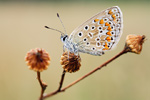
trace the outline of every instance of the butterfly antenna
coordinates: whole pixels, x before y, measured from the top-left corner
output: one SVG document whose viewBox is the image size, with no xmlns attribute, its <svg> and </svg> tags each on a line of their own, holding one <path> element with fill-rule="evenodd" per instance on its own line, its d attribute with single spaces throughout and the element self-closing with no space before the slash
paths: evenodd
<svg viewBox="0 0 150 100">
<path fill-rule="evenodd" d="M 65 34 L 59 30 L 52 28 L 51 28 L 47 26 L 45 26 L 45 28 L 53 30 L 61 33 L 61 34 Z"/>
<path fill-rule="evenodd" d="M 64 29 L 66 35 L 66 30 L 62 21 L 58 13 L 57 12 L 57 17 L 58 17 Z"/>
</svg>

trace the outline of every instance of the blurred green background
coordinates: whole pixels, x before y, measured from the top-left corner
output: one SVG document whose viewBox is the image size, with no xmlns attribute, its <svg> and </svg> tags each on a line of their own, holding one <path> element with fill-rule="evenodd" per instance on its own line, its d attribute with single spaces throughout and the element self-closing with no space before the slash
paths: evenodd
<svg viewBox="0 0 150 100">
<path fill-rule="evenodd" d="M 57 0 L 49 1 L 43 0 L 45 1 L 24 1 L 22 0 L 18 1 L 14 1 L 2 0 L 0 3 L 0 47 L 1 45 L 0 54 L 0 100 L 37 100 L 40 94 L 40 87 L 38 82 L 36 79 L 36 72 L 29 70 L 25 63 L 24 58 L 26 54 L 29 50 L 37 47 L 45 49 L 50 54 L 51 60 L 51 64 L 47 70 L 42 72 L 42 80 L 46 82 L 48 86 L 45 92 L 48 93 L 53 91 L 57 89 L 59 84 L 61 74 L 63 70 L 60 64 L 60 57 L 63 51 L 59 33 L 54 31 L 45 29 L 44 26 L 46 25 L 63 31 L 62 25 L 56 15 L 58 12 L 64 24 L 68 34 L 69 34 L 79 25 L 97 13 L 107 8 L 114 6 L 119 6 L 123 13 L 124 23 L 123 34 L 115 50 L 107 52 L 102 57 L 85 54 L 80 53 L 82 61 L 81 69 L 77 72 L 72 74 L 68 73 L 66 74 L 65 81 L 63 86 L 67 85 L 73 81 L 87 73 L 101 64 L 122 50 L 124 46 L 126 36 L 129 34 L 133 34 L 146 35 L 147 39 L 144 44 L 143 49 L 140 55 L 129 53 L 122 56 L 87 78 L 70 88 L 63 93 L 58 94 L 45 100 L 92 100 L 90 99 L 97 100 L 150 100 L 150 47 L 149 43 L 150 31 L 150 2 L 142 0 L 140 1 L 135 0 L 129 1 L 114 0 L 100 1 L 87 0 L 77 1 L 61 1 Z"/>
</svg>

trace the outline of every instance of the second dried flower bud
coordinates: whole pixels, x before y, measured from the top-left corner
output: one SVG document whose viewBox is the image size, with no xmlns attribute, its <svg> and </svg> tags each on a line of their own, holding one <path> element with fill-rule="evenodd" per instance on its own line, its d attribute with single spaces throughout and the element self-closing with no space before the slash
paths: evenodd
<svg viewBox="0 0 150 100">
<path fill-rule="evenodd" d="M 79 55 L 75 55 L 74 53 L 68 52 L 64 52 L 61 57 L 61 58 L 60 62 L 65 71 L 70 73 L 78 71 L 80 69 L 81 63 L 80 65 L 81 59 Z"/>
</svg>

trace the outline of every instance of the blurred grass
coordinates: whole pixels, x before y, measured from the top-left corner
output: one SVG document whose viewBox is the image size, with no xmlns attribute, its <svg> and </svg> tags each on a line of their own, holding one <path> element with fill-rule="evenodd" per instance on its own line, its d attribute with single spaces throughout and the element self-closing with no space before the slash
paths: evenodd
<svg viewBox="0 0 150 100">
<path fill-rule="evenodd" d="M 62 3 L 40 2 L 39 3 L 33 2 L 14 2 L 16 3 L 2 2 L 0 4 L 0 43 L 1 47 L 0 70 L 0 100 L 35 100 L 39 97 L 40 91 L 40 87 L 38 82 L 36 79 L 36 73 L 27 69 L 24 59 L 26 52 L 33 48 L 39 47 L 44 49 L 50 53 L 51 59 L 51 65 L 47 71 L 42 72 L 42 78 L 48 85 L 46 92 L 49 92 L 54 90 L 58 87 L 59 81 L 61 75 L 62 69 L 59 63 L 60 57 L 62 53 L 62 44 L 60 40 L 60 34 L 54 31 L 45 29 L 44 26 L 47 25 L 51 27 L 64 31 L 56 15 L 57 11 L 59 13 L 67 31 L 69 34 L 79 25 L 97 13 L 109 7 L 118 5 L 121 9 L 123 13 L 124 21 L 124 25 L 123 34 L 120 41 L 115 50 L 108 52 L 107 51 L 105 55 L 98 57 L 86 54 L 81 54 L 82 64 L 80 71 L 72 74 L 67 73 L 65 79 L 64 86 L 65 86 L 79 77 L 85 74 L 113 56 L 119 52 L 123 48 L 125 39 L 128 34 L 142 34 L 146 35 L 147 39 L 144 44 L 142 53 L 139 55 L 132 54 L 130 53 L 121 57 L 108 65 L 106 67 L 72 87 L 65 92 L 52 97 L 53 100 L 58 99 L 70 99 L 75 100 L 80 99 L 80 100 L 84 99 L 89 100 L 93 99 L 97 100 L 101 99 L 102 100 L 149 100 L 150 96 L 150 78 L 149 80 L 150 72 L 149 63 L 150 55 L 149 53 L 150 47 L 148 44 L 150 35 L 149 32 L 150 15 L 149 10 L 150 9 L 149 2 L 144 1 L 138 2 L 134 1 L 125 3 L 116 1 L 114 2 L 106 1 L 108 2 L 96 3 L 83 3 L 85 2 L 77 3 Z"/>
</svg>

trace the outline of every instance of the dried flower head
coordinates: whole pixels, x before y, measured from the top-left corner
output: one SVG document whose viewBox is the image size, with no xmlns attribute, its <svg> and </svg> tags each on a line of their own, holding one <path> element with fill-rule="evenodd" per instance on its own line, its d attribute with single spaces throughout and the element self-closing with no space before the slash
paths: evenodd
<svg viewBox="0 0 150 100">
<path fill-rule="evenodd" d="M 66 72 L 70 72 L 70 73 L 78 71 L 80 69 L 81 63 L 80 65 L 81 60 L 79 55 L 75 55 L 74 53 L 68 52 L 64 52 L 61 57 L 61 58 L 60 62 L 62 66 Z"/>
<path fill-rule="evenodd" d="M 135 53 L 140 54 L 140 53 L 142 49 L 142 44 L 143 44 L 145 39 L 145 35 L 128 35 L 126 39 L 126 46 L 124 47 L 128 48 L 128 52 L 132 52 Z"/>
<path fill-rule="evenodd" d="M 49 54 L 43 49 L 37 48 L 35 49 L 31 49 L 27 54 L 25 58 L 26 62 L 29 67 L 29 69 L 36 71 L 39 71 L 40 72 L 47 69 L 49 64 L 50 64 L 50 59 Z"/>
</svg>

